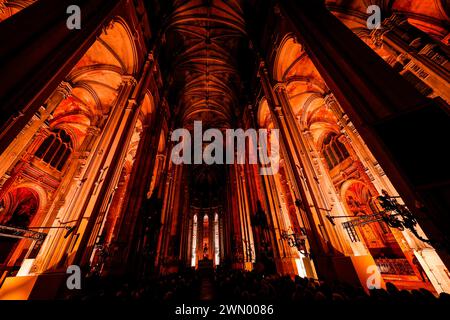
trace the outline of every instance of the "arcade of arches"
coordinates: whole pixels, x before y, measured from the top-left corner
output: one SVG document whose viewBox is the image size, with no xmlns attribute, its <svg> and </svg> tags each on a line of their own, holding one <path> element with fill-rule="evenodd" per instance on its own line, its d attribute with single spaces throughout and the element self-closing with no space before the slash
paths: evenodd
<svg viewBox="0 0 450 320">
<path fill-rule="evenodd" d="M 65 271 L 69 265 L 80 265 L 84 275 L 95 274 L 102 276 L 131 274 L 138 278 L 153 274 L 165 275 L 188 269 L 242 269 L 330 280 L 336 279 L 365 287 L 369 267 L 376 264 L 382 287 L 389 281 L 403 289 L 425 288 L 435 293 L 450 292 L 449 217 L 450 182 L 447 149 L 450 95 L 449 2 L 444 0 L 343 1 L 175 0 L 170 1 L 116 0 L 78 1 L 82 14 L 81 30 L 66 29 L 67 9 L 73 0 L 0 0 L 0 102 L 1 108 L 0 161 L 0 298 L 54 298 L 65 283 Z M 203 129 L 280 129 L 280 170 L 274 175 L 259 175 L 259 164 L 210 165 L 202 164 L 175 165 L 170 159 L 172 147 L 171 132 L 179 127 L 193 130 L 193 121 L 202 121 Z M 398 228 L 379 219 L 353 226 L 347 222 L 378 215 L 383 210 L 378 199 L 386 191 L 400 205 L 405 204 L 418 222 L 414 230 Z M 366 24 L 368 3 L 381 6 L 383 17 L 382 28 L 369 30 Z M 52 283 L 45 292 L 34 289 Z"/>
</svg>

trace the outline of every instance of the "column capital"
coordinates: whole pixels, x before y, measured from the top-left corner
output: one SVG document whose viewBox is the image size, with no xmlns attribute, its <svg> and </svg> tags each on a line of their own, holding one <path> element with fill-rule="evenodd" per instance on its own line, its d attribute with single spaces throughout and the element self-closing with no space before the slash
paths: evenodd
<svg viewBox="0 0 450 320">
<path fill-rule="evenodd" d="M 131 86 L 135 86 L 137 83 L 137 81 L 135 77 L 131 75 L 122 75 L 122 83 Z"/>
<path fill-rule="evenodd" d="M 282 107 L 280 105 L 276 105 L 274 108 L 274 111 L 279 118 L 284 118 L 284 116 L 282 112 Z"/>
<path fill-rule="evenodd" d="M 71 93 L 73 89 L 72 85 L 69 82 L 63 81 L 57 86 L 56 91 L 62 94 L 64 98 L 65 99 L 70 96 Z"/>
<path fill-rule="evenodd" d="M 7 173 L 5 173 L 0 179 L 0 187 L 2 187 L 7 180 L 12 176 Z"/>
<path fill-rule="evenodd" d="M 302 132 L 304 136 L 311 138 L 313 137 L 313 135 L 310 129 L 304 129 Z"/>
<path fill-rule="evenodd" d="M 101 130 L 96 126 L 89 126 L 86 131 L 87 136 L 88 135 L 90 135 L 94 136 L 99 135 Z"/>
<path fill-rule="evenodd" d="M 337 101 L 333 93 L 329 92 L 331 93 L 326 94 L 323 99 L 324 99 L 324 101 L 327 107 L 331 107 L 332 104 L 337 103 Z"/>
<path fill-rule="evenodd" d="M 264 74 L 267 75 L 268 75 L 268 71 L 266 63 L 264 60 L 265 59 L 260 58 L 259 61 L 259 72 Z"/>
<path fill-rule="evenodd" d="M 406 23 L 408 23 L 408 20 L 406 16 L 401 14 L 393 14 L 393 15 L 383 21 L 382 25 L 383 27 L 383 29 L 391 30 L 400 25 Z"/>
<path fill-rule="evenodd" d="M 382 23 L 382 27 L 378 29 L 375 29 L 371 32 L 370 37 L 373 44 L 376 48 L 381 48 L 384 42 L 384 37 L 386 33 L 395 29 L 399 26 L 405 23 L 408 23 L 406 16 L 399 14 L 394 14 L 388 18 L 385 19 Z"/>
<path fill-rule="evenodd" d="M 278 82 L 273 86 L 273 90 L 279 92 L 286 91 L 287 87 L 287 86 L 286 82 Z"/>
<path fill-rule="evenodd" d="M 379 49 L 380 48 L 381 48 L 384 42 L 384 35 L 386 32 L 386 30 L 384 29 L 375 29 L 371 32 L 370 37 L 371 41 L 374 46 Z"/>
<path fill-rule="evenodd" d="M 132 98 L 130 99 L 128 99 L 128 103 L 127 104 L 126 109 L 132 109 L 136 108 L 137 104 L 137 103 L 136 99 Z"/>
</svg>

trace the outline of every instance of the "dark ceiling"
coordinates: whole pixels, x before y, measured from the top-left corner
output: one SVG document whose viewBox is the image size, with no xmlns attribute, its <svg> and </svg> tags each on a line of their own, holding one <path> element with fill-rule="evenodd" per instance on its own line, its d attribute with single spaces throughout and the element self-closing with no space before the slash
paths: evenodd
<svg viewBox="0 0 450 320">
<path fill-rule="evenodd" d="M 153 23 L 153 30 L 163 30 L 160 36 L 162 48 L 158 55 L 158 60 L 164 73 L 164 78 L 169 80 L 167 86 L 167 96 L 169 104 L 177 116 L 178 125 L 190 128 L 194 120 L 201 120 L 204 127 L 223 128 L 239 127 L 239 119 L 243 109 L 250 102 L 252 91 L 250 87 L 255 75 L 256 62 L 255 55 L 249 44 L 248 28 L 246 24 L 244 3 L 247 7 L 253 1 L 225 0 L 173 0 L 162 3 L 154 1 L 147 2 L 149 14 Z M 252 15 L 257 11 L 251 10 Z"/>
</svg>

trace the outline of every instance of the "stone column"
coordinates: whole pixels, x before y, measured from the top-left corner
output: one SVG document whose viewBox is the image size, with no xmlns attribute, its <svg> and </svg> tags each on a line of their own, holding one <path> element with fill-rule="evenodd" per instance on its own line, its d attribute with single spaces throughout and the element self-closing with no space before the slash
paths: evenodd
<svg viewBox="0 0 450 320">
<path fill-rule="evenodd" d="M 62 214 L 64 221 L 77 221 L 72 224 L 76 227 L 76 232 L 66 239 L 60 237 L 58 243 L 51 254 L 49 265 L 64 267 L 66 262 L 71 263 L 81 263 L 81 256 L 88 250 L 87 243 L 92 235 L 89 231 L 93 226 L 100 211 L 98 207 L 102 202 L 102 200 L 108 200 L 105 193 L 115 171 L 120 151 L 125 143 L 125 134 L 132 118 L 133 110 L 137 107 L 131 107 L 132 103 L 129 99 L 135 83 L 130 77 L 124 77 L 116 103 L 112 109 L 104 124 L 101 125 L 101 133 L 97 139 L 86 142 L 92 147 L 91 152 L 83 154 L 86 156 L 86 166 L 80 171 L 80 187 L 70 200 L 70 205 L 67 206 Z M 124 107 L 129 103 L 128 108 Z"/>
<path fill-rule="evenodd" d="M 160 261 L 164 261 L 166 264 L 161 265 L 163 272 L 167 272 L 170 273 L 178 271 L 178 253 L 174 251 L 177 242 L 181 239 L 178 238 L 178 232 L 181 227 L 179 216 L 180 214 L 180 208 L 182 204 L 182 194 L 181 190 L 183 166 L 171 164 L 171 166 L 166 185 L 166 195 L 163 208 L 162 221 L 162 232 L 159 254 Z"/>
<path fill-rule="evenodd" d="M 253 230 L 250 218 L 251 213 L 249 206 L 249 196 L 246 191 L 246 187 L 245 165 L 235 164 L 237 170 L 237 174 L 239 197 L 240 206 L 241 224 L 243 228 L 244 234 L 244 242 L 246 253 L 246 262 L 252 263 L 255 256 L 255 248 L 254 241 Z"/>
<path fill-rule="evenodd" d="M 77 251 L 77 255 L 84 251 L 83 259 L 81 261 L 81 265 L 87 265 L 99 235 L 103 221 L 110 208 L 111 202 L 116 191 L 116 187 L 119 180 L 127 153 L 130 140 L 133 134 L 139 112 L 139 107 L 136 102 L 130 99 L 122 117 L 122 122 L 118 129 L 119 134 L 116 136 L 117 146 L 113 143 L 113 148 L 107 158 L 107 162 L 110 167 L 105 169 L 105 173 L 101 179 L 97 180 L 97 184 L 94 190 L 99 195 L 97 201 L 94 206 L 90 219 L 90 223 L 86 225 L 85 237 L 82 241 L 89 235 L 89 240 L 86 241 L 86 249 Z"/>
<path fill-rule="evenodd" d="M 128 216 L 122 223 L 115 242 L 121 252 L 119 255 L 123 261 L 136 258 L 138 254 L 135 247 L 140 242 L 139 237 L 135 231 L 139 227 L 138 222 L 140 218 L 141 207 L 144 200 L 152 195 L 147 194 L 149 189 L 155 165 L 157 160 L 158 144 L 161 133 L 167 120 L 167 106 L 165 100 L 161 100 L 155 113 L 152 117 L 151 124 L 146 127 L 136 153 L 136 159 L 133 167 L 134 169 L 131 176 L 129 194 L 123 208 L 124 212 Z M 158 183 L 154 188 L 160 187 L 159 191 L 163 192 L 164 186 L 162 174 Z M 161 170 L 165 170 L 168 158 L 162 157 L 163 161 L 165 160 L 166 164 L 161 163 Z"/>
<path fill-rule="evenodd" d="M 280 97 L 274 92 L 269 79 L 268 72 L 263 63 L 261 63 L 259 71 L 261 82 L 273 119 L 275 125 L 280 131 L 281 143 L 287 170 L 293 181 L 293 189 L 298 201 L 298 208 L 300 215 L 298 219 L 291 219 L 294 231 L 300 233 L 300 218 L 305 228 L 309 246 L 310 246 L 311 258 L 315 265 L 319 276 L 324 279 L 335 279 L 336 275 L 333 267 L 331 258 L 334 251 L 329 241 L 325 227 L 321 230 L 319 229 L 320 225 L 324 226 L 322 218 L 318 209 L 321 208 L 312 193 L 312 189 L 305 172 L 304 165 L 301 155 L 301 150 L 298 146 L 298 136 L 296 136 L 297 129 L 291 125 L 292 116 L 286 114 L 280 101 Z"/>
<path fill-rule="evenodd" d="M 275 92 L 282 106 L 282 111 L 286 120 L 286 124 L 294 142 L 294 147 L 293 151 L 296 152 L 299 160 L 299 165 L 305 177 L 305 181 L 310 193 L 311 200 L 313 204 L 318 224 L 322 225 L 322 231 L 327 234 L 322 236 L 324 236 L 330 251 L 333 252 L 333 248 L 340 249 L 342 252 L 341 244 L 336 237 L 335 231 L 328 221 L 323 220 L 323 215 L 329 215 L 329 207 L 327 199 L 324 197 L 322 187 L 320 184 L 318 176 L 311 159 L 311 153 L 305 136 L 307 133 L 304 128 L 300 128 L 296 117 L 293 111 L 285 85 L 281 83 L 275 86 Z M 333 243 L 331 243 L 331 239 L 334 239 Z"/>
<path fill-rule="evenodd" d="M 294 269 L 294 263 L 291 258 L 293 249 L 288 246 L 287 242 L 282 239 L 281 233 L 288 230 L 288 228 L 285 224 L 285 219 L 283 219 L 282 205 L 280 201 L 280 191 L 277 187 L 274 175 L 267 175 L 263 176 L 263 185 L 267 196 L 268 208 L 268 227 L 273 230 L 273 239 L 272 243 L 275 262 L 278 272 L 292 274 Z M 291 216 L 289 220 L 293 220 Z"/>
<path fill-rule="evenodd" d="M 240 269 L 244 268 L 245 249 L 243 243 L 243 226 L 241 225 L 240 214 L 240 204 L 238 187 L 239 183 L 237 176 L 237 165 L 233 166 L 230 166 L 227 172 L 227 187 L 228 203 L 229 207 L 227 208 L 231 218 L 227 219 L 228 225 L 230 245 L 229 246 L 229 252 L 231 256 L 232 268 L 235 269 Z"/>
<path fill-rule="evenodd" d="M 112 146 L 112 151 L 108 155 L 106 164 L 110 163 L 106 168 L 107 172 L 99 177 L 98 184 L 99 194 L 101 194 L 95 204 L 92 211 L 95 217 L 90 217 L 89 221 L 86 225 L 88 236 L 80 240 L 80 246 L 87 245 L 86 250 L 80 250 L 76 253 L 75 260 L 79 258 L 82 265 L 86 265 L 89 262 L 90 252 L 95 244 L 96 238 L 104 216 L 108 210 L 114 189 L 120 176 L 121 171 L 124 159 L 128 150 L 129 143 L 133 135 L 139 114 L 139 111 L 152 78 L 154 70 L 154 55 L 150 53 L 142 70 L 138 81 L 131 77 L 127 77 L 130 89 L 134 89 L 129 96 L 126 106 L 121 117 L 121 122 L 117 130 L 116 137 Z M 139 200 L 141 201 L 146 192 L 142 192 L 139 196 L 132 196 L 128 198 L 128 201 L 123 210 L 129 214 L 129 225 L 134 226 L 136 222 L 134 219 L 136 213 L 131 214 L 130 206 L 130 198 L 132 201 Z M 130 184 L 134 185 L 136 171 L 134 171 L 130 180 Z M 140 204 L 134 205 L 133 210 L 138 212 L 140 208 Z M 141 139 L 140 146 L 144 143 L 148 143 L 148 139 Z M 148 188 L 149 181 L 145 179 L 146 188 Z M 154 164 L 154 157 L 152 158 Z M 134 168 L 136 167 L 136 160 Z"/>
</svg>

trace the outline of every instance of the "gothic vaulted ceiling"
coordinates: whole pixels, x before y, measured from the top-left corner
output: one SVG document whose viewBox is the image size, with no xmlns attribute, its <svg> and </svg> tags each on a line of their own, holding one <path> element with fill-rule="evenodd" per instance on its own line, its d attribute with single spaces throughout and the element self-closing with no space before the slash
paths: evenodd
<svg viewBox="0 0 450 320">
<path fill-rule="evenodd" d="M 172 54 L 169 62 L 173 81 L 170 93 L 170 98 L 178 111 L 178 118 L 182 125 L 189 127 L 194 120 L 202 120 L 204 126 L 223 128 L 230 126 L 239 109 L 240 95 L 242 89 L 241 72 L 238 63 L 241 48 L 245 46 L 245 26 L 241 1 L 221 0 L 203 0 L 179 1 L 175 0 L 172 4 L 172 12 L 167 19 L 167 28 L 165 33 L 166 55 Z"/>
</svg>

